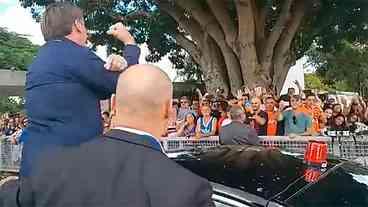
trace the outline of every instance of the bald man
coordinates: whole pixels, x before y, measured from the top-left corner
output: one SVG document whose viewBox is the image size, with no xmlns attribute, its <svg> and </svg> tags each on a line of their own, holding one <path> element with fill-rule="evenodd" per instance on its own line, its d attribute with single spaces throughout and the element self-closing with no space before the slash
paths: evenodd
<svg viewBox="0 0 368 207">
<path fill-rule="evenodd" d="M 251 99 L 251 112 L 249 112 L 246 114 L 247 120 L 246 118 L 246 123 L 248 124 L 257 131 L 257 135 L 260 136 L 266 136 L 267 134 L 268 115 L 267 114 L 265 111 L 261 110 L 262 100 L 256 97 Z"/>
<path fill-rule="evenodd" d="M 202 207 L 215 206 L 211 200 L 212 190 L 208 181 L 193 174 L 180 166 L 168 158 L 161 147 L 159 137 L 165 133 L 170 110 L 173 87 L 169 77 L 159 68 L 149 65 L 137 65 L 131 67 L 125 72 L 120 75 L 117 87 L 117 96 L 116 117 L 114 117 L 115 128 L 103 135 L 95 138 L 77 147 L 51 152 L 40 160 L 35 171 L 31 177 L 30 181 L 20 195 L 21 206 L 54 207 L 116 207 L 120 206 L 139 207 Z"/>
<path fill-rule="evenodd" d="M 227 125 L 222 128 L 219 135 L 220 143 L 223 145 L 258 145 L 260 144 L 260 140 L 255 129 L 251 128 L 244 124 L 244 122 L 246 118 L 246 116 L 242 107 L 238 105 L 233 105 L 230 110 L 230 113 L 231 123 Z"/>
</svg>

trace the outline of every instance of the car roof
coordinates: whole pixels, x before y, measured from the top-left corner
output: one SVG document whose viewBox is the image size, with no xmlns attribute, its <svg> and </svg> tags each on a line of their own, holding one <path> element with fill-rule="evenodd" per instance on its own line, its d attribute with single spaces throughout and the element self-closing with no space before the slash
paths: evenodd
<svg viewBox="0 0 368 207">
<path fill-rule="evenodd" d="M 220 146 L 215 148 L 185 153 L 174 156 L 174 160 L 182 166 L 207 179 L 211 182 L 216 183 L 253 194 L 266 200 L 276 200 L 280 202 L 288 201 L 292 197 L 296 197 L 298 193 L 311 185 L 310 181 L 306 179 L 306 174 L 312 167 L 303 162 L 303 154 L 292 153 L 275 149 L 268 149 L 263 147 L 242 145 L 232 146 Z M 335 170 L 345 162 L 342 160 L 333 158 L 328 160 L 328 164 L 326 168 L 313 168 L 318 170 L 320 179 Z"/>
</svg>

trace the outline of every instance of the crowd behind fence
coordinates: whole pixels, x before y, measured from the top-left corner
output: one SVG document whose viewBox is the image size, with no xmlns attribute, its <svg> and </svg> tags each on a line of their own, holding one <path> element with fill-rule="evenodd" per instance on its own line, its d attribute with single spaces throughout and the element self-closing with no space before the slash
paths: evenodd
<svg viewBox="0 0 368 207">
<path fill-rule="evenodd" d="M 307 146 L 309 140 L 325 141 L 328 145 L 328 150 L 330 155 L 357 162 L 365 166 L 368 166 L 368 136 L 331 137 L 297 137 L 292 139 L 285 136 L 279 136 L 277 137 L 261 137 L 261 145 L 267 148 L 276 148 L 290 152 L 303 154 Z M 179 137 L 175 138 L 167 138 L 162 140 L 162 145 L 166 153 L 172 153 L 186 151 L 201 148 L 209 148 L 218 146 L 220 142 L 218 137 L 214 136 L 215 137 L 204 138 L 200 139 Z M 12 145 L 7 137 L 0 137 L 0 171 L 17 172 L 19 169 L 21 157 L 21 152 L 22 148 L 21 145 Z"/>
<path fill-rule="evenodd" d="M 0 173 L 1 171 L 12 172 L 17 172 L 19 169 L 21 158 L 22 145 L 16 145 L 11 143 L 10 138 L 11 137 L 7 137 L 3 136 L 5 137 L 0 137 Z"/>
</svg>

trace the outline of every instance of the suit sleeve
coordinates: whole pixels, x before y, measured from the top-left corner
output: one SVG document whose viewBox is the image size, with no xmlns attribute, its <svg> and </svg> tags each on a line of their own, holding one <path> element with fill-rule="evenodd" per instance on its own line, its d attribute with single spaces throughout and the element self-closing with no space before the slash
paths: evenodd
<svg viewBox="0 0 368 207">
<path fill-rule="evenodd" d="M 134 65 L 139 63 L 140 52 L 140 48 L 138 46 L 134 45 L 126 45 L 124 49 L 123 57 L 124 57 L 127 62 L 128 66 Z"/>
<path fill-rule="evenodd" d="M 224 134 L 223 129 L 222 129 L 219 134 L 219 141 L 221 145 L 224 145 L 224 140 L 223 142 L 224 136 Z"/>
<path fill-rule="evenodd" d="M 251 128 L 250 127 L 248 134 L 248 138 L 249 138 L 248 140 L 251 145 L 260 145 L 260 139 L 257 134 L 257 131 L 255 129 Z"/>
<path fill-rule="evenodd" d="M 118 79 L 120 72 L 114 72 L 106 70 L 104 66 L 105 62 L 90 50 L 87 50 L 85 56 L 85 63 L 83 60 L 79 69 L 74 71 L 83 84 L 84 84 L 94 92 L 95 92 L 98 98 L 102 100 L 107 99 L 115 92 Z M 138 63 L 140 52 L 139 46 L 131 45 L 127 45 L 124 50 L 124 56 L 129 66 L 133 65 Z"/>
</svg>

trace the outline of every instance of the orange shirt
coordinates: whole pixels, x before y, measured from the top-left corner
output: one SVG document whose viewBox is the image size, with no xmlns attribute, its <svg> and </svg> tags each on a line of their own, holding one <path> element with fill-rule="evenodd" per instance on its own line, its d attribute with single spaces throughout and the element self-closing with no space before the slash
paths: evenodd
<svg viewBox="0 0 368 207">
<path fill-rule="evenodd" d="M 277 134 L 277 124 L 278 116 L 277 118 L 278 113 L 276 112 L 267 112 L 268 116 L 268 121 L 267 132 L 267 136 L 276 136 Z"/>
<path fill-rule="evenodd" d="M 321 132 L 321 128 L 323 127 L 323 121 L 322 116 L 323 112 L 321 108 L 319 106 L 309 107 L 305 105 L 298 109 L 298 111 L 303 112 L 310 116 L 312 119 L 312 127 L 315 132 Z"/>
</svg>

